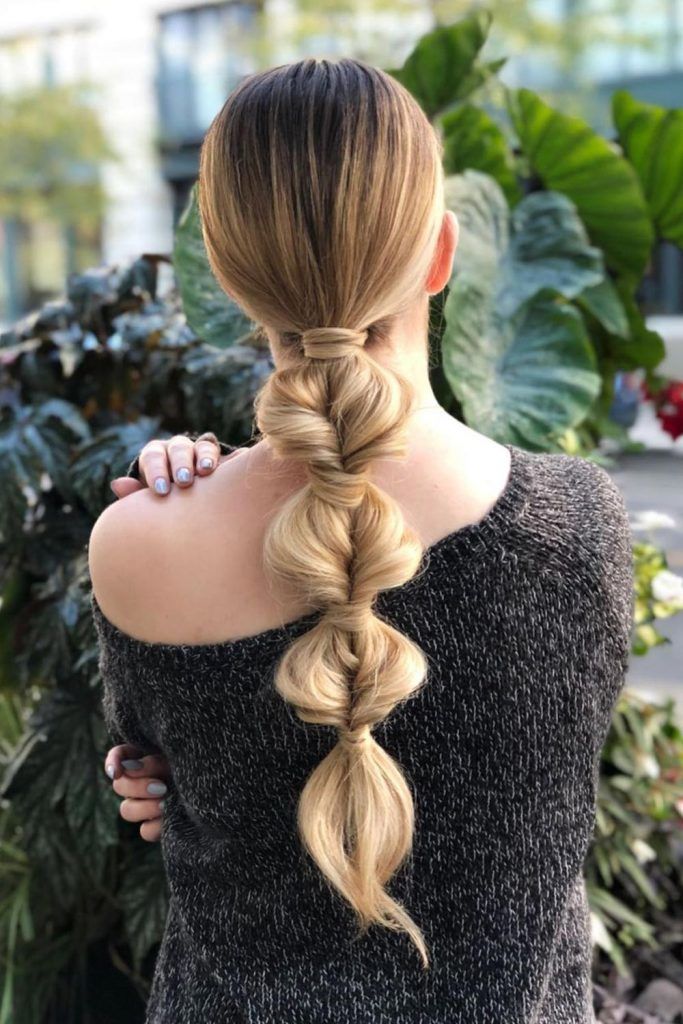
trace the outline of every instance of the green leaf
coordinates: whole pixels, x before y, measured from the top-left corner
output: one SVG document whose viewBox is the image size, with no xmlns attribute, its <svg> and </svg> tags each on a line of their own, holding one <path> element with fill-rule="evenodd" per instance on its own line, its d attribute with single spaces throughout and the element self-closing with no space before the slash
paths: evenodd
<svg viewBox="0 0 683 1024">
<path fill-rule="evenodd" d="M 480 280 L 482 273 L 493 280 L 498 311 L 503 315 L 511 314 L 525 302 L 547 289 L 571 299 L 605 279 L 601 251 L 590 245 L 584 228 L 571 201 L 559 193 L 541 192 L 527 196 L 510 215 L 500 187 L 488 176 L 475 171 L 469 171 L 464 174 L 447 178 L 445 185 L 446 204 L 457 214 L 460 225 L 460 238 L 455 263 L 455 276 L 472 274 Z"/>
<path fill-rule="evenodd" d="M 73 457 L 71 469 L 74 488 L 86 507 L 93 517 L 97 517 L 108 503 L 114 500 L 109 484 L 112 479 L 125 474 L 127 467 L 148 441 L 165 433 L 159 429 L 159 419 L 142 416 L 136 421 L 116 426 L 101 431 L 91 440 L 77 448 Z"/>
<path fill-rule="evenodd" d="M 642 312 L 628 287 L 620 282 L 617 287 L 622 305 L 629 325 L 629 331 L 625 338 L 614 335 L 610 336 L 611 353 L 616 365 L 621 369 L 630 370 L 642 368 L 652 370 L 663 360 L 666 354 L 665 344 L 660 334 L 647 326 Z"/>
<path fill-rule="evenodd" d="M 487 65 L 478 62 L 477 57 L 487 38 L 491 23 L 491 14 L 484 10 L 477 10 L 450 26 L 439 26 L 420 38 L 415 48 L 406 59 L 402 67 L 388 72 L 405 86 L 419 102 L 430 118 L 454 103 L 465 98 L 498 70 L 502 62 L 498 61 Z"/>
<path fill-rule="evenodd" d="M 637 172 L 659 235 L 683 248 L 683 110 L 664 108 L 637 100 L 625 90 L 618 90 L 612 98 L 613 115 L 622 148 Z"/>
<path fill-rule="evenodd" d="M 600 389 L 601 380 L 595 369 L 595 357 L 579 313 L 557 297 L 562 293 L 571 297 L 602 277 L 600 254 L 588 244 L 581 223 L 567 198 L 549 193 L 533 195 L 522 201 L 511 216 L 500 187 L 486 175 L 472 171 L 446 180 L 447 204 L 460 217 L 461 235 L 455 270 L 444 309 L 446 325 L 442 342 L 443 371 L 462 407 L 468 424 L 492 437 L 536 449 L 553 447 L 552 435 L 573 427 L 585 417 Z"/>
<path fill-rule="evenodd" d="M 188 322 L 199 338 L 212 345 L 223 348 L 233 344 L 251 331 L 251 322 L 236 303 L 228 297 L 219 285 L 210 267 L 201 230 L 201 223 L 197 199 L 197 187 L 196 182 L 191 191 L 190 198 L 176 230 L 173 254 L 173 262 L 179 285 L 184 311 Z"/>
<path fill-rule="evenodd" d="M 71 899 L 82 881 L 82 872 L 85 867 L 96 882 L 103 880 L 108 847 L 117 843 L 116 797 L 102 771 L 101 760 L 102 748 L 94 744 L 95 694 L 82 682 L 77 686 L 72 682 L 72 689 L 58 688 L 51 689 L 33 712 L 20 747 L 14 754 L 10 771 L 3 783 L 3 794 L 11 800 L 16 813 L 21 817 L 24 840 L 30 846 L 32 864 L 41 864 L 65 899 Z M 60 833 L 55 831 L 55 818 L 60 822 Z"/>
<path fill-rule="evenodd" d="M 613 874 L 609 863 L 609 859 L 604 849 L 598 845 L 593 848 L 593 854 L 603 882 L 609 889 L 613 884 Z"/>
<path fill-rule="evenodd" d="M 608 266 L 635 281 L 640 279 L 647 264 L 654 238 L 653 228 L 648 209 L 637 175 L 628 161 L 581 119 L 563 114 L 553 109 L 532 91 L 523 89 L 509 93 L 510 114 L 522 148 L 532 168 L 547 188 L 563 192 L 574 202 L 593 242 L 603 248 Z"/>
<path fill-rule="evenodd" d="M 470 104 L 464 104 L 443 116 L 441 123 L 444 134 L 444 167 L 447 175 L 458 173 L 468 169 L 478 170 L 487 173 L 497 181 L 511 204 L 516 203 L 521 195 L 515 171 L 513 155 L 503 132 L 497 123 L 483 110 Z"/>
<path fill-rule="evenodd" d="M 152 947 L 162 939 L 168 908 L 168 893 L 162 858 L 159 849 L 145 842 L 135 845 L 134 851 L 129 851 L 129 857 L 122 874 L 122 883 L 119 892 L 119 901 L 123 914 L 125 931 L 132 951 L 135 969 L 140 970 L 145 957 Z"/>
<path fill-rule="evenodd" d="M 511 293 L 520 301 L 530 298 L 543 289 L 550 289 L 570 298 L 605 280 L 602 255 L 599 250 L 590 245 L 583 226 L 572 203 L 560 193 L 545 192 L 530 195 L 517 206 L 512 215 L 512 235 L 509 249 L 503 258 L 508 285 L 505 292 Z M 503 304 L 503 311 L 514 307 L 509 300 Z"/>
<path fill-rule="evenodd" d="M 581 422 L 600 390 L 600 376 L 595 372 L 591 347 L 580 315 L 570 307 L 550 299 L 537 301 L 521 308 L 513 317 L 502 318 L 490 306 L 479 315 L 472 308 L 478 297 L 475 292 L 455 288 L 448 299 L 453 301 L 446 317 L 451 317 L 444 338 L 444 371 L 463 408 L 468 425 L 500 441 L 542 450 L 548 448 L 552 435 Z M 460 301 L 470 303 L 470 316 L 465 316 L 457 310 Z"/>
<path fill-rule="evenodd" d="M 89 426 L 74 405 L 60 399 L 52 398 L 35 405 L 20 406 L 0 424 L 0 542 L 20 533 L 28 511 L 39 502 L 45 473 L 49 477 L 48 488 L 51 482 L 67 500 L 73 493 L 69 462 L 72 444 L 82 441 L 90 436 Z"/>
<path fill-rule="evenodd" d="M 578 298 L 578 304 L 592 314 L 605 330 L 619 338 L 629 339 L 631 333 L 628 318 L 619 294 L 612 281 L 605 277 L 602 281 L 585 289 Z"/>
<path fill-rule="evenodd" d="M 620 849 L 618 854 L 621 867 L 632 879 L 639 891 L 648 902 L 653 906 L 661 910 L 665 909 L 665 904 L 662 898 L 655 889 L 653 884 L 633 855 L 628 851 Z"/>
<path fill-rule="evenodd" d="M 602 888 L 596 887 L 590 887 L 588 891 L 591 905 L 596 909 L 600 910 L 614 921 L 629 924 L 633 929 L 635 934 L 644 941 L 651 945 L 654 940 L 654 929 L 646 920 L 628 907 L 620 900 Z"/>
</svg>

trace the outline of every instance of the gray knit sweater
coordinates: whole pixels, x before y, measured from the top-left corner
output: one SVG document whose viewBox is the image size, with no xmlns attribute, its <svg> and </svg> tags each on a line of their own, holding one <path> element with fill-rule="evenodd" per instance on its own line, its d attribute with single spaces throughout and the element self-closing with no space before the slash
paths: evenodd
<svg viewBox="0 0 683 1024">
<path fill-rule="evenodd" d="M 247 638 L 204 645 L 150 643 L 131 638 L 106 619 L 92 595 L 99 644 L 106 721 L 114 742 L 131 741 L 166 754 L 174 777 L 166 802 L 161 845 L 170 894 L 170 908 L 147 1009 L 147 1024 L 585 1024 L 594 1021 L 590 995 L 591 942 L 582 867 L 593 832 L 599 756 L 628 662 L 633 609 L 631 538 L 623 497 L 605 469 L 573 455 L 528 452 L 509 444 L 513 464 L 505 491 L 482 520 L 446 536 L 426 550 L 421 573 L 405 585 L 380 593 L 375 610 L 421 645 L 430 663 L 427 685 L 374 731 L 377 739 L 402 765 L 415 795 L 416 833 L 412 856 L 389 885 L 424 931 L 433 966 L 425 973 L 407 936 L 376 927 L 357 940 L 354 913 L 326 883 L 297 840 L 296 799 L 309 773 L 335 743 L 334 729 L 303 724 L 273 688 L 273 668 L 288 642 L 315 623 L 318 612 Z"/>
</svg>

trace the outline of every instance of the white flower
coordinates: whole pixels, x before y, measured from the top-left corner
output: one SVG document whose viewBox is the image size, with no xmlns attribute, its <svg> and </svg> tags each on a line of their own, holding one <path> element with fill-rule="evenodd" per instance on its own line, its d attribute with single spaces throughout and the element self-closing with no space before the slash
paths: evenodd
<svg viewBox="0 0 683 1024">
<path fill-rule="evenodd" d="M 24 483 L 21 489 L 26 499 L 27 505 L 31 508 L 35 507 L 38 501 L 38 496 L 34 488 L 29 483 Z"/>
<path fill-rule="evenodd" d="M 640 839 L 635 839 L 631 844 L 632 850 L 637 860 L 641 865 L 650 861 L 656 860 L 657 855 L 654 849 L 647 843 Z"/>
<path fill-rule="evenodd" d="M 591 937 L 593 945 L 596 945 L 607 952 L 613 948 L 613 943 L 610 935 L 605 925 L 595 912 L 591 911 L 590 915 L 591 931 Z"/>
<path fill-rule="evenodd" d="M 659 764 L 654 756 L 637 752 L 635 755 L 636 768 L 640 776 L 648 777 L 654 779 L 658 778 L 660 774 Z"/>
<path fill-rule="evenodd" d="M 632 530 L 650 530 L 676 528 L 676 521 L 671 515 L 654 510 L 646 510 L 638 512 L 636 517 L 631 523 Z"/>
<path fill-rule="evenodd" d="M 652 579 L 651 586 L 652 594 L 655 600 L 666 603 L 679 601 L 683 601 L 683 577 L 680 576 L 668 570 L 662 570 Z"/>
</svg>

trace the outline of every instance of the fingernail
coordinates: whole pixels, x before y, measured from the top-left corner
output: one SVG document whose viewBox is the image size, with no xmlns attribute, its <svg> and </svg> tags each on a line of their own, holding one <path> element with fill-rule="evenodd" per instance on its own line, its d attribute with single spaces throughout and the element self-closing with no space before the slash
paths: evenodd
<svg viewBox="0 0 683 1024">
<path fill-rule="evenodd" d="M 200 468 L 205 469 L 209 469 L 213 467 L 214 463 L 213 459 L 209 457 L 205 457 L 200 460 Z"/>
<path fill-rule="evenodd" d="M 164 494 L 168 493 L 169 489 L 169 484 L 167 480 L 163 477 L 155 478 L 154 484 L 154 488 L 156 492 L 160 494 Z"/>
<path fill-rule="evenodd" d="M 142 761 L 135 759 L 127 759 L 121 761 L 122 766 L 128 770 L 138 770 L 143 768 L 144 766 Z"/>
<path fill-rule="evenodd" d="M 176 480 L 180 483 L 188 483 L 191 478 L 191 473 L 189 469 L 185 467 L 183 467 L 177 470 L 176 476 Z"/>
<path fill-rule="evenodd" d="M 167 786 L 163 783 L 159 782 L 150 782 L 147 787 L 147 791 L 151 794 L 161 796 L 165 794 L 167 790 Z"/>
<path fill-rule="evenodd" d="M 165 805 L 165 800 L 160 800 L 159 803 L 159 807 L 162 811 L 164 809 Z"/>
<path fill-rule="evenodd" d="M 105 772 L 110 779 L 114 779 L 115 775 L 115 764 L 107 764 L 105 768 Z"/>
</svg>

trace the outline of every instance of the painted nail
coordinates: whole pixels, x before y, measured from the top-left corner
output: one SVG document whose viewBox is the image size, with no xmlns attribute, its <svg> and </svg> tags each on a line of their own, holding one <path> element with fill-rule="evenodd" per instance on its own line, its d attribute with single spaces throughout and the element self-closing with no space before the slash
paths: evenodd
<svg viewBox="0 0 683 1024">
<path fill-rule="evenodd" d="M 176 480 L 180 483 L 188 483 L 191 479 L 192 474 L 190 470 L 185 467 L 181 467 L 176 473 Z"/>
<path fill-rule="evenodd" d="M 160 800 L 159 803 L 159 809 L 163 810 L 165 806 L 165 800 Z"/>
<path fill-rule="evenodd" d="M 159 494 L 164 494 L 168 493 L 169 489 L 169 483 L 164 477 L 160 477 L 155 479 L 154 483 L 154 487 L 155 491 Z"/>
<path fill-rule="evenodd" d="M 161 796 L 165 794 L 167 790 L 167 786 L 161 782 L 150 782 L 147 787 L 147 791 L 152 795 Z"/>
<path fill-rule="evenodd" d="M 212 458 L 208 457 L 205 457 L 200 460 L 200 468 L 204 469 L 208 469 L 213 468 L 214 462 Z"/>
<path fill-rule="evenodd" d="M 108 777 L 113 780 L 115 776 L 115 764 L 106 764 L 105 771 Z"/>
<path fill-rule="evenodd" d="M 121 761 L 122 766 L 127 770 L 139 770 L 144 767 L 143 762 L 137 759 L 127 759 Z"/>
</svg>

